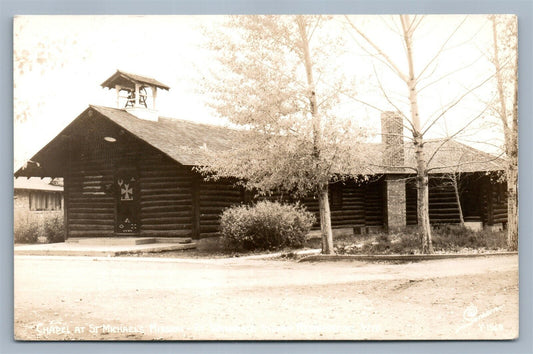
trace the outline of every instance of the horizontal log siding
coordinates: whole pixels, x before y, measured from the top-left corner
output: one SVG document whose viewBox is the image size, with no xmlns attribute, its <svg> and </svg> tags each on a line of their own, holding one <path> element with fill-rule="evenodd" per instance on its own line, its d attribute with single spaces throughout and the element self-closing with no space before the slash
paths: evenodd
<svg viewBox="0 0 533 354">
<path fill-rule="evenodd" d="M 493 186 L 492 190 L 493 206 L 493 223 L 507 223 L 508 214 L 507 213 L 507 201 L 506 184 L 497 184 Z"/>
<path fill-rule="evenodd" d="M 365 205 L 364 209 L 365 213 L 365 226 L 384 226 L 384 187 L 383 180 L 381 179 L 377 181 L 368 182 L 368 183 L 364 185 L 365 195 Z"/>
<path fill-rule="evenodd" d="M 482 186 L 483 196 L 482 200 L 483 206 L 483 222 L 489 225 L 492 225 L 496 223 L 507 223 L 507 206 L 506 185 L 493 182 L 487 177 Z"/>
<path fill-rule="evenodd" d="M 454 188 L 450 180 L 438 178 L 430 178 L 429 185 L 429 212 L 430 222 L 436 224 L 445 223 L 460 223 L 460 214 L 455 193 Z"/>
<path fill-rule="evenodd" d="M 199 231 L 200 237 L 220 236 L 220 216 L 225 208 L 244 202 L 244 195 L 242 188 L 234 186 L 232 182 L 226 181 L 208 181 L 200 180 L 197 184 L 199 188 L 198 192 L 199 202 Z"/>
<path fill-rule="evenodd" d="M 190 169 L 179 165 L 175 162 L 153 151 L 143 151 L 142 158 L 138 162 L 140 197 L 139 205 L 140 209 L 140 235 L 147 237 L 167 237 L 192 236 L 193 223 L 192 200 L 192 181 L 193 175 Z"/>
<path fill-rule="evenodd" d="M 70 162 L 70 172 L 68 176 L 68 182 L 65 183 L 68 212 L 67 225 L 69 237 L 108 237 L 114 235 L 115 206 L 114 198 L 110 188 L 113 183 L 113 165 L 104 158 L 99 158 L 95 156 L 89 157 L 80 157 Z"/>
<path fill-rule="evenodd" d="M 505 190 L 505 185 L 492 182 L 486 176 L 482 178 L 478 176 L 463 176 L 464 179 L 470 179 L 469 183 L 479 184 L 479 188 L 469 187 L 467 192 L 461 195 L 462 204 L 466 203 L 465 198 L 469 198 L 481 204 L 478 211 L 474 211 L 469 209 L 463 205 L 463 211 L 466 218 L 474 219 L 477 217 L 485 224 L 491 225 L 495 223 L 507 223 L 507 200 Z M 443 180 L 441 176 L 437 178 L 432 178 L 430 182 L 429 199 L 429 205 L 430 219 L 431 223 L 460 223 L 459 212 L 453 186 L 447 180 Z M 407 219 L 407 225 L 417 225 L 417 217 L 416 182 L 410 181 L 406 185 Z"/>
<path fill-rule="evenodd" d="M 442 179 L 438 178 L 436 179 L 430 178 L 429 191 L 429 210 L 430 222 L 434 224 L 447 223 L 460 223 L 459 211 L 453 186 L 448 183 L 444 183 Z M 408 181 L 406 184 L 406 211 L 407 225 L 417 225 L 417 192 L 416 181 Z"/>
<path fill-rule="evenodd" d="M 116 206 L 114 180 L 118 160 L 135 162 L 139 145 L 131 136 L 98 115 L 88 115 L 82 120 L 73 125 L 65 134 L 68 138 L 68 156 L 65 189 L 65 204 L 68 209 L 67 214 L 66 226 L 70 237 L 111 237 L 115 235 L 115 210 Z M 105 142 L 104 136 L 120 137 L 116 143 Z"/>
<path fill-rule="evenodd" d="M 359 226 L 365 225 L 365 187 L 349 182 L 342 185 L 342 208 L 331 211 L 332 227 L 337 228 L 341 228 Z M 330 204 L 331 206 L 331 199 Z"/>
<path fill-rule="evenodd" d="M 342 207 L 336 209 L 331 211 L 331 220 L 333 228 L 345 228 L 363 226 L 383 226 L 383 206 L 382 183 L 380 180 L 371 182 L 359 184 L 352 181 L 345 182 L 342 187 Z M 301 200 L 309 212 L 314 212 L 317 222 L 312 226 L 315 231 L 320 228 L 319 219 L 320 221 L 318 199 L 312 197 L 308 197 Z M 330 199 L 330 208 L 331 206 L 331 197 Z"/>
<path fill-rule="evenodd" d="M 412 179 L 408 179 L 406 182 L 406 225 L 417 225 L 417 196 L 416 181 Z"/>
</svg>

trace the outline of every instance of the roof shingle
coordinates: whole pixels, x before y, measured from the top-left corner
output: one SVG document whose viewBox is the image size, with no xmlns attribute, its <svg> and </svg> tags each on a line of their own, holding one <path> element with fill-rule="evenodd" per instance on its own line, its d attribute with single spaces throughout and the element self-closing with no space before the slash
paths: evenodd
<svg viewBox="0 0 533 354">
<path fill-rule="evenodd" d="M 122 109 L 91 105 L 87 111 L 92 109 L 143 141 L 161 151 L 180 164 L 189 166 L 200 165 L 204 161 L 206 148 L 213 151 L 227 151 L 237 146 L 239 135 L 244 135 L 244 131 L 206 124 L 201 124 L 190 121 L 160 117 L 158 121 L 149 121 L 138 118 Z M 504 170 L 503 160 L 497 157 L 453 140 L 449 140 L 443 144 L 443 140 L 426 140 L 424 149 L 427 160 L 438 147 L 438 151 L 428 166 L 432 173 L 463 172 L 483 172 Z M 391 168 L 379 165 L 383 158 L 384 145 L 379 143 L 366 143 L 360 150 L 375 163 L 371 169 L 375 174 L 396 173 L 413 173 L 416 165 L 413 145 L 406 143 L 404 150 L 405 161 L 404 168 Z M 37 161 L 36 157 L 42 157 L 45 147 L 31 159 Z M 23 172 L 21 168 L 15 175 L 26 175 L 31 172 Z M 52 140 L 47 146 L 53 144 Z M 85 115 L 81 113 L 80 118 Z"/>
</svg>

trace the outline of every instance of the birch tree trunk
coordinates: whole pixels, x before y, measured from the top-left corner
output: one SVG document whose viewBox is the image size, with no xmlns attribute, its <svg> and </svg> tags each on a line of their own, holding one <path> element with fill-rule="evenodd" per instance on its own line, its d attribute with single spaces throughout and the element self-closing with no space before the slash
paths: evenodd
<svg viewBox="0 0 533 354">
<path fill-rule="evenodd" d="M 333 237 L 331 225 L 331 216 L 329 203 L 328 188 L 328 184 L 322 186 L 320 191 L 319 198 L 319 202 L 320 220 L 322 236 L 322 254 L 334 254 L 333 243 Z"/>
<path fill-rule="evenodd" d="M 507 246 L 510 251 L 518 251 L 518 195 L 517 190 L 518 176 L 518 172 L 516 166 L 509 166 L 507 172 L 507 183 L 508 207 L 507 242 Z"/>
<path fill-rule="evenodd" d="M 518 250 L 518 50 L 515 54 L 514 71 L 514 76 L 515 80 L 514 85 L 513 113 L 511 124 L 511 134 L 510 134 L 508 150 L 509 164 L 507 174 L 508 211 L 508 236 L 507 245 L 509 250 L 516 251 Z"/>
<path fill-rule="evenodd" d="M 417 164 L 417 201 L 418 205 L 417 210 L 418 226 L 421 237 L 421 249 L 422 253 L 427 254 L 433 253 L 430 220 L 429 219 L 429 180 L 427 172 L 427 168 L 423 154 L 423 150 L 420 145 L 416 145 L 415 153 Z"/>
<path fill-rule="evenodd" d="M 499 113 L 503 128 L 505 140 L 505 150 L 507 158 L 506 172 L 507 186 L 508 211 L 507 236 L 507 248 L 512 251 L 518 250 L 518 193 L 517 189 L 518 183 L 518 93 L 518 53 L 515 49 L 512 72 L 514 81 L 513 90 L 513 104 L 512 111 L 508 113 L 504 83 L 503 72 L 499 56 L 499 44 L 496 17 L 492 16 L 492 21 L 494 56 L 494 62 L 496 73 L 497 85 L 499 100 Z M 509 115 L 512 117 L 509 121 Z"/>
<path fill-rule="evenodd" d="M 424 140 L 421 132 L 422 130 L 419 113 L 418 100 L 418 94 L 416 84 L 416 77 L 414 71 L 413 48 L 411 27 L 409 16 L 405 15 L 401 15 L 401 20 L 409 70 L 407 85 L 409 93 L 409 98 L 411 117 L 413 129 L 412 131 L 415 149 L 415 155 L 417 170 L 417 184 L 418 206 L 417 210 L 418 222 L 418 227 L 421 234 L 421 239 L 422 253 L 433 253 L 429 215 L 429 199 L 428 176 L 427 165 L 424 154 Z"/>
<path fill-rule="evenodd" d="M 457 204 L 459 213 L 460 223 L 461 227 L 464 227 L 464 217 L 462 208 L 460 200 L 459 185 L 458 178 L 456 174 L 452 172 L 451 177 L 452 181 Z"/>
<path fill-rule="evenodd" d="M 303 17 L 298 16 L 297 20 L 300 36 L 308 86 L 308 95 L 313 128 L 313 156 L 318 171 L 320 168 L 322 134 L 321 127 L 321 118 L 318 109 L 315 85 L 313 75 L 313 67 L 311 59 L 307 30 Z M 327 254 L 334 254 L 333 244 L 333 240 L 331 224 L 331 218 L 328 193 L 328 182 L 326 179 L 319 187 L 319 208 L 322 237 L 322 253 Z"/>
</svg>

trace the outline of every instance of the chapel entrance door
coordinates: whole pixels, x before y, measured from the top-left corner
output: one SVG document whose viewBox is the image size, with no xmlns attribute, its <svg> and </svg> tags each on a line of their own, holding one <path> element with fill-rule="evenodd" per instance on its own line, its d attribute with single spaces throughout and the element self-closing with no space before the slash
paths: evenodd
<svg viewBox="0 0 533 354">
<path fill-rule="evenodd" d="M 138 209 L 139 190 L 138 183 L 138 176 L 136 171 L 132 170 L 121 171 L 115 175 L 115 188 L 116 192 L 115 196 L 116 202 L 115 233 L 120 236 L 122 235 L 137 234 L 139 230 Z"/>
</svg>

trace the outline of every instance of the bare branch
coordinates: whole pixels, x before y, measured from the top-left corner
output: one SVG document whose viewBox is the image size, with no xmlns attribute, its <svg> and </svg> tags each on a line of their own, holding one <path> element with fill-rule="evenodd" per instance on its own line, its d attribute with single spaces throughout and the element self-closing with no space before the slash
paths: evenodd
<svg viewBox="0 0 533 354">
<path fill-rule="evenodd" d="M 505 96 L 503 90 L 503 79 L 501 73 L 502 67 L 500 63 L 498 49 L 498 43 L 497 26 L 495 17 L 493 15 L 492 20 L 492 24 L 494 55 L 494 63 L 496 70 L 497 74 L 496 74 L 499 103 L 500 108 L 501 109 L 497 110 L 501 119 L 504 131 L 504 134 L 507 138 L 509 135 L 509 128 L 507 119 L 507 106 L 505 100 Z"/>
<path fill-rule="evenodd" d="M 384 59 L 375 53 L 370 52 L 365 46 L 360 43 L 354 35 L 350 32 L 348 32 L 350 36 L 360 48 L 368 54 L 368 56 L 372 57 L 373 59 L 377 60 L 387 67 L 396 75 L 402 80 L 404 79 L 398 74 L 398 73 L 393 66 Z"/>
<path fill-rule="evenodd" d="M 387 54 L 369 38 L 357 27 L 355 26 L 348 16 L 345 15 L 345 18 L 350 26 L 370 45 L 378 52 L 378 54 L 386 60 L 394 70 L 394 71 L 403 81 L 407 82 L 408 80 L 407 76 L 403 73 Z"/>
<path fill-rule="evenodd" d="M 427 165 L 429 165 L 432 160 L 436 155 L 436 154 L 444 145 L 445 144 L 463 131 L 469 126 L 476 120 L 484 114 L 488 108 L 488 106 L 486 106 L 481 112 L 460 129 L 453 134 L 444 139 L 440 145 L 435 149 L 430 157 L 427 161 Z"/>
<path fill-rule="evenodd" d="M 433 57 L 426 65 L 419 74 L 416 78 L 417 82 L 428 68 L 441 54 L 448 43 L 453 37 L 464 23 L 467 20 L 468 16 L 465 16 L 464 18 L 459 24 L 452 32 L 450 35 L 444 42 L 440 48 Z"/>
<path fill-rule="evenodd" d="M 387 101 L 394 107 L 396 111 L 400 113 L 404 119 L 402 119 L 402 125 L 406 128 L 412 132 L 415 131 L 413 124 L 409 118 L 403 114 L 403 113 L 392 101 L 384 89 L 376 70 L 375 65 L 373 65 L 374 72 L 380 88 Z M 405 126 L 403 123 L 404 120 L 408 122 L 410 125 L 410 127 Z"/>
<path fill-rule="evenodd" d="M 412 30 L 413 32 L 414 33 L 424 19 L 425 17 L 425 15 L 417 15 L 419 18 L 418 24 L 417 22 L 416 25 L 414 25 Z"/>
<path fill-rule="evenodd" d="M 400 31 L 399 31 L 397 27 L 396 29 L 391 26 L 388 22 L 384 20 L 382 16 L 378 16 L 378 17 L 385 26 L 392 32 L 396 34 L 400 37 L 401 37 Z"/>
<path fill-rule="evenodd" d="M 476 63 L 482 58 L 485 56 L 482 53 L 477 59 L 466 65 L 449 72 L 436 79 L 432 81 L 420 88 L 418 90 L 419 93 L 425 89 L 446 78 L 458 72 L 466 69 L 472 66 Z"/>
<path fill-rule="evenodd" d="M 321 20 L 322 16 L 318 16 L 317 20 L 316 21 L 315 25 L 311 31 L 311 33 L 309 35 L 308 41 L 310 42 L 313 35 Z"/>
<path fill-rule="evenodd" d="M 429 129 L 443 116 L 450 110 L 458 104 L 467 96 L 477 89 L 481 87 L 491 79 L 495 76 L 492 74 L 484 80 L 479 84 L 466 91 L 466 92 L 454 101 L 452 103 L 448 104 L 446 108 L 435 118 L 423 132 L 422 135 L 426 134 Z"/>
</svg>

